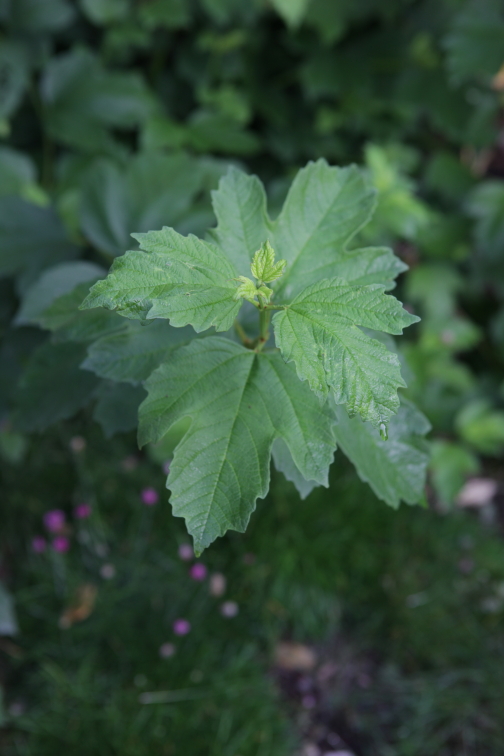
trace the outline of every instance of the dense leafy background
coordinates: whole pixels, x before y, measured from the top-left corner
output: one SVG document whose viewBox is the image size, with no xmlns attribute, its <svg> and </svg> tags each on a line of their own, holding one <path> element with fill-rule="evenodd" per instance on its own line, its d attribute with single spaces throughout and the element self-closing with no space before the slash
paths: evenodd
<svg viewBox="0 0 504 756">
<path fill-rule="evenodd" d="M 79 653 L 94 646 L 90 629 L 75 648 L 53 636 L 59 606 L 83 577 L 77 558 L 65 566 L 22 568 L 30 537 L 43 511 L 82 495 L 73 476 L 42 485 L 45 466 L 69 464 L 65 423 L 79 411 L 85 434 L 110 438 L 137 425 L 133 408 L 146 396 L 141 384 L 159 362 L 145 340 L 159 345 L 159 334 L 105 312 L 76 312 L 76 306 L 118 255 L 137 246 L 128 234 L 170 225 L 181 233 L 201 235 L 213 222 L 209 194 L 231 162 L 261 176 L 274 217 L 295 174 L 308 160 L 322 157 L 335 164 L 362 163 L 379 193 L 378 211 L 356 241 L 363 246 L 391 245 L 410 269 L 397 294 L 422 319 L 403 340 L 399 356 L 412 398 L 433 424 L 429 501 L 449 510 L 468 475 L 496 471 L 504 449 L 504 150 L 502 142 L 504 15 L 500 0 L 278 0 L 243 3 L 238 0 L 0 0 L 0 413 L 0 453 L 9 490 L 1 509 L 4 576 L 20 594 L 24 646 L 34 645 L 14 675 L 15 695 L 41 706 L 21 729 L 36 734 L 5 745 L 14 753 L 52 753 L 66 729 L 68 707 L 82 712 L 69 741 L 72 752 L 163 753 L 161 724 L 140 718 L 122 741 L 122 724 L 136 701 L 123 686 L 156 660 L 132 661 L 136 635 L 112 641 L 127 666 L 120 681 L 98 655 L 79 667 Z M 488 555 L 460 590 L 460 607 L 499 595 L 503 559 L 466 520 L 441 521 L 421 512 L 401 512 L 395 532 L 388 514 L 374 515 L 375 501 L 355 520 L 364 487 L 351 496 L 335 487 L 308 532 L 303 505 L 278 493 L 270 527 L 263 507 L 261 530 L 287 531 L 270 542 L 255 531 L 252 549 L 285 559 L 285 572 L 265 587 L 255 606 L 286 604 L 292 621 L 264 631 L 269 638 L 287 631 L 311 639 L 318 634 L 299 618 L 307 593 L 321 598 L 311 604 L 313 617 L 330 615 L 325 598 L 336 589 L 343 600 L 352 593 L 350 572 L 356 574 L 348 621 L 398 669 L 381 668 L 379 687 L 402 705 L 369 718 L 369 705 L 354 715 L 365 733 L 361 753 L 412 754 L 500 753 L 503 736 L 491 715 L 494 685 L 491 659 L 480 665 L 477 658 L 491 629 L 493 654 L 501 660 L 500 609 L 476 621 L 469 612 L 457 639 L 445 628 L 443 616 L 460 616 L 461 607 L 448 612 L 444 598 L 418 607 L 425 614 L 417 629 L 403 602 L 446 574 L 442 554 L 449 549 L 436 529 L 457 544 L 468 530 Z M 387 458 L 405 453 L 412 466 L 408 478 L 398 482 L 407 502 L 416 483 L 414 457 L 425 453 L 415 434 L 404 434 L 403 403 L 394 442 L 369 442 L 365 425 L 359 428 L 353 447 L 341 437 L 340 444 L 366 480 L 370 459 L 376 459 L 382 474 L 372 487 L 384 499 L 390 486 Z M 265 745 L 257 745 L 246 724 L 256 716 L 271 724 L 270 697 L 259 693 L 260 710 L 234 709 L 232 720 L 214 721 L 214 753 L 280 753 L 287 737 L 268 724 Z M 104 701 L 117 693 L 95 743 L 79 744 L 99 689 Z M 116 602 L 142 594 L 140 575 L 162 585 L 161 555 L 139 568 L 137 582 L 117 585 Z M 223 657 L 236 659 L 223 686 L 233 700 L 231 678 L 243 682 L 255 663 L 216 645 L 208 670 Z M 196 717 L 185 724 L 182 709 L 174 707 L 173 742 L 183 742 L 215 708 L 193 705 Z M 339 510 L 330 528 L 354 544 L 336 564 L 337 545 L 322 542 L 329 510 Z M 390 565 L 373 560 L 375 517 L 382 517 L 377 527 L 392 554 Z M 392 584 L 412 554 L 402 543 L 412 537 L 418 545 L 421 565 Z M 121 529 L 123 505 L 117 501 L 103 516 L 104 527 Z M 289 457 L 281 445 L 275 448 L 275 464 L 293 478 Z M 116 542 L 119 552 L 129 556 L 134 520 Z M 105 635 L 116 621 L 105 613 L 94 633 Z M 303 551 L 317 566 L 313 573 L 295 565 Z M 209 753 L 207 744 L 188 740 L 184 752 Z M 42 691 L 52 691 L 54 704 L 49 720 Z M 185 689 L 191 670 L 182 664 L 178 686 Z M 258 591 L 237 573 L 238 591 Z M 99 481 L 97 458 L 84 479 Z M 120 435 L 102 453 L 119 454 Z M 47 631 L 45 645 L 36 646 L 42 620 Z M 14 521 L 27 523 L 13 542 Z M 123 623 L 141 624 L 142 609 Z M 432 551 L 440 574 L 429 573 Z M 60 421 L 51 435 L 33 436 Z M 287 599 L 281 580 L 294 586 Z M 223 545 L 222 565 L 232 558 Z M 67 703 L 68 685 L 78 698 Z M 355 421 L 340 417 L 340 429 Z M 460 721 L 468 724 L 460 741 Z"/>
</svg>

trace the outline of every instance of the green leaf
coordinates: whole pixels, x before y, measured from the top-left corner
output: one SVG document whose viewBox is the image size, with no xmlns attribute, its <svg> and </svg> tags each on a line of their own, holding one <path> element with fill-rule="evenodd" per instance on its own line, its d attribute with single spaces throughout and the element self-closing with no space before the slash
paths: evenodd
<svg viewBox="0 0 504 756">
<path fill-rule="evenodd" d="M 77 248 L 68 240 L 66 232 L 59 218 L 51 208 L 41 208 L 26 202 L 16 197 L 2 197 L 0 201 L 0 277 L 23 273 L 26 283 L 31 283 L 44 268 L 66 259 L 71 259 L 77 255 Z"/>
<path fill-rule="evenodd" d="M 12 0 L 10 4 L 9 25 L 13 31 L 27 33 L 55 32 L 63 29 L 69 25 L 75 17 L 75 11 L 67 0 L 42 0 Z"/>
<path fill-rule="evenodd" d="M 121 432 L 127 432 L 136 428 L 138 421 L 138 407 L 145 397 L 145 391 L 143 387 L 111 382 L 104 382 L 98 390 L 98 400 L 93 411 L 93 419 L 98 422 L 107 438 Z"/>
<path fill-rule="evenodd" d="M 0 196 L 14 195 L 23 196 L 28 199 L 26 195 L 35 189 L 36 173 L 34 164 L 29 157 L 22 153 L 3 146 L 0 150 Z"/>
<path fill-rule="evenodd" d="M 268 238 L 271 233 L 271 224 L 267 215 L 266 204 L 266 197 L 262 183 L 256 176 L 249 176 L 232 166 L 225 176 L 220 179 L 218 190 L 212 192 L 212 203 L 218 222 L 217 228 L 210 231 L 211 236 L 221 248 L 240 273 L 248 270 L 255 253 Z"/>
<path fill-rule="evenodd" d="M 54 333 L 53 341 L 60 341 L 90 342 L 107 334 L 112 333 L 123 327 L 125 321 L 114 313 L 103 309 L 88 311 L 81 311 L 79 307 L 89 290 L 89 282 L 83 282 L 70 291 L 54 300 L 38 317 L 38 324 Z"/>
<path fill-rule="evenodd" d="M 388 440 L 381 439 L 379 433 L 368 423 L 364 423 L 358 418 L 350 419 L 343 407 L 337 407 L 338 423 L 335 430 L 336 438 L 341 449 L 354 465 L 360 478 L 369 484 L 377 496 L 393 507 L 398 507 L 401 500 L 411 504 L 419 503 L 423 495 L 427 466 L 429 458 L 421 443 L 421 438 L 430 428 L 428 421 L 413 405 L 403 400 L 397 415 L 390 422 Z"/>
<path fill-rule="evenodd" d="M 14 426 L 25 432 L 42 431 L 60 420 L 69 418 L 89 403 L 99 383 L 98 379 L 90 373 L 79 368 L 85 356 L 85 345 L 70 343 L 53 344 L 47 341 L 32 353 L 19 383 L 15 399 L 16 409 L 12 417 Z"/>
<path fill-rule="evenodd" d="M 273 442 L 272 453 L 273 461 L 276 469 L 284 474 L 285 478 L 294 484 L 300 496 L 303 500 L 320 484 L 312 480 L 309 481 L 305 479 L 297 467 L 294 461 L 287 445 L 283 439 L 278 438 Z"/>
<path fill-rule="evenodd" d="M 110 24 L 112 24 L 127 18 L 131 10 L 131 5 L 129 0 L 80 0 L 80 7 L 87 18 L 95 24 L 104 26 Z"/>
<path fill-rule="evenodd" d="M 328 406 L 321 406 L 306 384 L 300 383 L 291 367 L 284 363 L 279 353 L 254 353 L 226 339 L 212 337 L 196 341 L 174 352 L 169 362 L 159 367 L 145 383 L 149 395 L 140 408 L 139 441 L 141 445 L 159 440 L 175 422 L 185 417 L 193 418 L 190 428 L 176 449 L 167 483 L 172 492 L 171 501 L 175 515 L 184 517 L 198 553 L 229 529 L 244 531 L 257 498 L 263 498 L 268 491 L 271 448 L 274 438 L 284 438 L 297 467 L 307 479 L 327 484 L 328 468 L 333 458 L 332 413 Z"/>
<path fill-rule="evenodd" d="M 77 48 L 68 53 L 52 58 L 44 73 L 41 86 L 41 94 L 45 104 L 46 126 L 52 138 L 67 145 L 90 152 L 115 152 L 114 142 L 108 130 L 112 128 L 131 129 L 137 127 L 146 120 L 155 107 L 152 97 L 138 74 L 109 71 L 105 69 L 97 57 L 85 49 Z"/>
<path fill-rule="evenodd" d="M 387 248 L 368 248 L 348 250 L 347 246 L 359 229 L 369 220 L 375 204 L 375 193 L 356 167 L 341 169 L 328 166 L 325 160 L 318 160 L 300 171 L 293 183 L 279 219 L 274 223 L 268 217 L 264 189 L 257 177 L 247 175 L 233 167 L 220 181 L 218 190 L 212 193 L 212 201 L 218 224 L 210 233 L 240 273 L 247 270 L 255 253 L 268 238 L 277 255 L 287 260 L 288 266 L 284 276 L 277 286 L 276 299 L 292 298 L 308 285 L 324 278 L 339 277 L 351 282 L 362 284 L 380 283 L 391 289 L 397 275 L 407 269 L 406 265 Z"/>
<path fill-rule="evenodd" d="M 483 454 L 498 456 L 504 449 L 504 411 L 494 409 L 488 399 L 474 399 L 464 405 L 455 417 L 455 426 L 464 441 Z"/>
<path fill-rule="evenodd" d="M 157 152 L 148 152 L 139 154 L 129 161 L 125 170 L 108 160 L 97 161 L 88 173 L 83 183 L 80 210 L 80 219 L 83 232 L 96 248 L 115 256 L 122 254 L 129 245 L 131 232 L 144 232 L 166 225 L 175 226 L 194 202 L 195 195 L 200 191 L 204 177 L 204 171 L 199 159 L 192 158 L 183 153 L 168 155 Z"/>
<path fill-rule="evenodd" d="M 300 380 L 308 380 L 311 389 L 323 397 L 332 389 L 336 404 L 344 403 L 351 414 L 358 413 L 378 427 L 387 422 L 399 406 L 397 387 L 405 385 L 400 372 L 399 359 L 380 343 L 364 334 L 357 326 L 362 326 L 387 333 L 400 334 L 403 328 L 419 319 L 402 310 L 401 303 L 391 296 L 385 296 L 383 286 L 374 285 L 363 287 L 350 285 L 336 278 L 323 281 L 307 288 L 284 310 L 276 314 L 273 319 L 276 343 L 287 361 L 294 360 Z"/>
<path fill-rule="evenodd" d="M 301 23 L 305 15 L 310 2 L 310 0 L 271 0 L 273 6 L 278 13 L 289 26 L 296 27 Z"/>
<path fill-rule="evenodd" d="M 453 505 L 457 496 L 469 475 L 476 475 L 480 468 L 478 457 L 460 444 L 441 440 L 437 440 L 431 443 L 431 452 L 432 456 L 430 466 L 433 486 L 442 504 L 446 507 Z"/>
<path fill-rule="evenodd" d="M 247 130 L 233 119 L 223 114 L 202 109 L 193 113 L 187 122 L 183 144 L 200 152 L 221 153 L 229 155 L 251 155 L 257 153 L 262 143 L 252 131 Z"/>
<path fill-rule="evenodd" d="M 102 337 L 89 346 L 86 358 L 81 367 L 92 371 L 99 376 L 114 381 L 137 383 L 144 381 L 161 363 L 166 361 L 171 352 L 177 347 L 187 343 L 197 336 L 190 326 L 183 328 L 174 328 L 165 320 L 155 320 L 147 328 L 136 321 L 128 321 L 121 331 Z"/>
<path fill-rule="evenodd" d="M 21 306 L 15 320 L 17 325 L 41 324 L 40 317 L 45 310 L 56 300 L 63 295 L 73 291 L 77 284 L 88 281 L 94 281 L 104 273 L 104 269 L 92 263 L 82 261 L 63 263 L 47 269 L 41 275 L 26 291 L 23 297 Z"/>
<path fill-rule="evenodd" d="M 116 259 L 107 278 L 94 285 L 81 308 L 104 307 L 115 310 L 126 317 L 137 319 L 170 318 L 172 325 L 178 327 L 190 324 L 198 333 L 213 326 L 220 331 L 228 330 L 232 325 L 241 303 L 236 301 L 236 272 L 221 252 L 219 248 L 194 236 L 184 237 L 167 227 L 161 231 L 134 235 L 144 252 L 129 252 L 122 257 Z"/>
<path fill-rule="evenodd" d="M 8 118 L 15 112 L 22 100 L 29 78 L 29 72 L 28 57 L 25 49 L 22 45 L 12 41 L 6 41 L 2 40 L 0 43 L 0 119 L 4 119 Z"/>
<path fill-rule="evenodd" d="M 165 28 L 170 29 L 175 29 L 187 26 L 191 19 L 191 11 L 189 3 L 185 0 L 150 0 L 150 2 L 141 4 L 139 8 L 139 14 L 141 22 L 149 29 Z"/>
<path fill-rule="evenodd" d="M 448 53 L 448 69 L 457 83 L 479 77 L 487 80 L 498 71 L 503 62 L 504 54 L 504 17 L 502 3 L 498 0 L 475 0 L 466 4 L 456 17 L 452 28 L 444 40 L 444 45 Z"/>
<path fill-rule="evenodd" d="M 235 297 L 237 299 L 241 297 L 251 302 L 256 301 L 256 297 L 258 296 L 259 292 L 256 286 L 252 280 L 244 276 L 239 276 L 237 280 L 241 282 L 236 290 Z"/>
<path fill-rule="evenodd" d="M 280 260 L 275 263 L 275 252 L 267 240 L 255 254 L 252 262 L 251 269 L 252 273 L 257 280 L 266 283 L 273 282 L 282 276 L 285 268 L 286 260 Z"/>
<path fill-rule="evenodd" d="M 325 160 L 318 160 L 299 171 L 293 182 L 282 210 L 275 224 L 270 241 L 277 255 L 287 261 L 287 269 L 277 288 L 277 301 L 286 296 L 291 298 L 308 285 L 323 278 L 331 278 L 338 274 L 335 267 L 341 254 L 345 252 L 350 241 L 371 216 L 375 205 L 375 192 L 367 182 L 361 172 L 354 166 L 347 168 L 330 167 Z"/>
</svg>

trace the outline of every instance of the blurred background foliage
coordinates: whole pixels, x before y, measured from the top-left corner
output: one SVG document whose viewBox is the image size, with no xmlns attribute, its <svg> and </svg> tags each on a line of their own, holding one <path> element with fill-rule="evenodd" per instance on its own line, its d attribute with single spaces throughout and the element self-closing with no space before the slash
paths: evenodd
<svg viewBox="0 0 504 756">
<path fill-rule="evenodd" d="M 504 7 L 499 0 L 69 0 L 0 0 L 0 454 L 3 476 L 1 549 L 4 581 L 15 594 L 21 630 L 20 645 L 2 646 L 1 681 L 6 685 L 3 754 L 51 754 L 64 743 L 71 754 L 293 754 L 301 737 L 328 753 L 332 743 L 312 728 L 337 729 L 357 756 L 497 754 L 504 752 L 502 675 L 504 555 L 496 533 L 453 505 L 468 477 L 485 474 L 503 491 L 504 415 Z M 76 306 L 116 256 L 135 245 L 128 234 L 172 224 L 179 232 L 202 234 L 213 221 L 209 194 L 231 162 L 261 176 L 273 207 L 279 208 L 296 169 L 319 156 L 334 164 L 361 163 L 378 191 L 378 212 L 362 234 L 366 243 L 391 245 L 410 269 L 400 282 L 398 296 L 423 319 L 400 342 L 409 395 L 433 423 L 428 499 L 437 512 L 388 511 L 338 462 L 330 492 L 315 492 L 303 505 L 280 478 L 246 536 L 225 538 L 207 557 L 213 569 L 225 571 L 241 609 L 234 622 L 219 615 L 203 588 L 193 595 L 175 548 L 183 533 L 163 506 L 149 519 L 137 493 L 154 478 L 164 488 L 159 466 L 170 450 L 151 450 L 126 476 L 119 462 L 134 451 L 135 410 L 143 396 L 142 387 L 80 369 L 90 343 L 107 334 L 135 342 L 134 326 L 109 313 L 76 313 Z M 267 672 L 269 653 L 281 636 L 321 645 L 321 657 L 341 654 L 330 645 L 339 636 L 350 668 L 370 667 L 327 689 L 320 683 L 315 716 L 288 691 L 283 704 Z M 45 509 L 68 509 L 82 498 L 93 498 L 93 517 L 69 554 L 26 555 Z M 58 614 L 81 582 L 101 583 L 93 617 L 68 631 L 58 629 Z M 181 613 L 191 614 L 194 629 L 172 660 L 159 661 L 160 628 Z M 181 703 L 139 704 L 140 687 L 178 689 Z M 111 553 L 119 578 L 105 581 L 100 571 Z M 87 439 L 87 451 L 71 451 L 71 437 Z M 358 685 L 359 674 L 369 674 L 370 687 Z M 250 551 L 257 556 L 253 566 L 242 566 Z M 286 723 L 293 711 L 297 729 Z"/>
</svg>

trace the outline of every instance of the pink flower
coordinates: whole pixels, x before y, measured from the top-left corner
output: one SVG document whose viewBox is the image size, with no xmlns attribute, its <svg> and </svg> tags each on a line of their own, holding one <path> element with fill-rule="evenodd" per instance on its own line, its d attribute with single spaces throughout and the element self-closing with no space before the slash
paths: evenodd
<svg viewBox="0 0 504 756">
<path fill-rule="evenodd" d="M 38 554 L 42 553 L 46 550 L 47 544 L 45 538 L 41 536 L 34 536 L 32 540 L 32 551 Z"/>
<path fill-rule="evenodd" d="M 173 624 L 173 631 L 176 635 L 181 636 L 187 635 L 191 629 L 191 625 L 189 621 L 180 617 L 179 619 L 175 620 Z"/>
<path fill-rule="evenodd" d="M 45 526 L 49 532 L 53 533 L 57 533 L 61 532 L 64 528 L 66 519 L 65 514 L 62 510 L 57 509 L 55 510 L 51 510 L 45 513 L 43 517 L 43 521 Z"/>
<path fill-rule="evenodd" d="M 81 503 L 74 508 L 74 514 L 75 518 L 80 519 L 84 519 L 88 518 L 91 514 L 92 510 L 91 506 L 87 503 Z"/>
<path fill-rule="evenodd" d="M 159 494 L 153 487 L 149 487 L 142 490 L 141 495 L 141 499 L 144 504 L 148 506 L 155 505 L 159 499 Z"/>
<path fill-rule="evenodd" d="M 207 569 L 205 565 L 200 562 L 195 562 L 191 567 L 189 573 L 192 579 L 198 581 L 202 581 L 206 578 L 207 574 Z"/>
<path fill-rule="evenodd" d="M 194 556 L 194 552 L 192 547 L 190 544 L 184 543 L 179 546 L 178 551 L 178 557 L 184 561 L 190 561 Z"/>
<path fill-rule="evenodd" d="M 176 649 L 175 644 L 167 642 L 162 644 L 159 649 L 159 654 L 161 658 L 168 658 L 172 657 L 175 653 Z"/>
<path fill-rule="evenodd" d="M 65 536 L 56 536 L 52 542 L 52 547 L 56 552 L 63 553 L 67 552 L 70 548 L 70 543 L 69 539 Z"/>
</svg>

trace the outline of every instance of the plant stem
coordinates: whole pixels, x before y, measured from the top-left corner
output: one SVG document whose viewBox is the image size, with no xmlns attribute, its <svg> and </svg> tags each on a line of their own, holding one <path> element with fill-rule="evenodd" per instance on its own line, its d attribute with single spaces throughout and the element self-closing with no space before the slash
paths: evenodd
<svg viewBox="0 0 504 756">
<path fill-rule="evenodd" d="M 261 351 L 264 346 L 268 340 L 269 336 L 269 329 L 270 315 L 269 311 L 265 308 L 261 306 L 259 313 L 259 325 L 260 333 L 256 349 L 256 351 Z"/>
<path fill-rule="evenodd" d="M 239 322 L 235 319 L 234 324 L 235 331 L 238 335 L 244 346 L 250 347 L 251 343 L 251 339 L 247 335 L 245 331 Z"/>
</svg>

